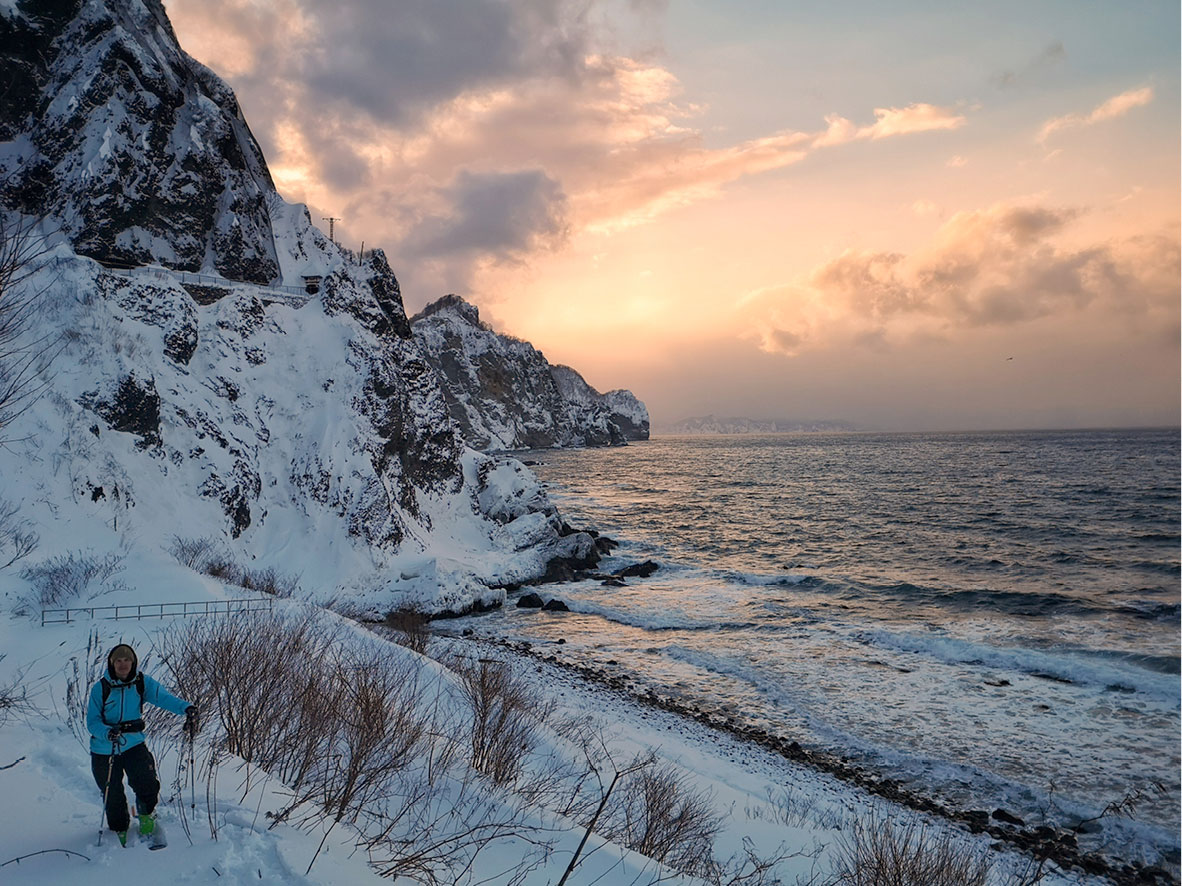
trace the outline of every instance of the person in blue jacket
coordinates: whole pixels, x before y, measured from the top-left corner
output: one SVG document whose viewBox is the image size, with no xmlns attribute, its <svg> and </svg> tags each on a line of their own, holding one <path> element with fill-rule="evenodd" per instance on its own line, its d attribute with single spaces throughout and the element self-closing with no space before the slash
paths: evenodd
<svg viewBox="0 0 1182 886">
<path fill-rule="evenodd" d="M 108 655 L 107 674 L 93 686 L 89 696 L 86 721 L 90 737 L 92 772 L 104 799 L 108 827 L 117 833 L 121 844 L 126 845 L 130 816 L 123 785 L 124 774 L 135 795 L 140 835 L 151 835 L 156 830 L 155 811 L 159 796 L 160 783 L 157 777 L 155 761 L 145 742 L 143 712 L 145 702 L 186 717 L 185 729 L 194 735 L 197 729 L 197 707 L 167 692 L 154 678 L 139 672 L 137 656 L 130 645 L 118 644 Z"/>
</svg>

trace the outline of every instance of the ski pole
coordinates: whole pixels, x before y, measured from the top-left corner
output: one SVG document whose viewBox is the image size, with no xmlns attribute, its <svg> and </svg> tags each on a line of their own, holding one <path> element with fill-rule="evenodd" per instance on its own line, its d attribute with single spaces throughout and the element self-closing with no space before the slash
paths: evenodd
<svg viewBox="0 0 1182 886">
<path fill-rule="evenodd" d="M 195 736 L 190 724 L 186 724 L 190 727 L 187 728 L 189 749 L 189 776 L 191 791 L 191 811 L 195 816 L 195 775 L 194 748 Z"/>
<path fill-rule="evenodd" d="M 118 738 L 112 744 L 112 751 L 108 758 L 108 767 L 105 785 L 103 793 L 103 802 L 100 817 L 100 823 L 98 841 L 96 845 L 101 846 L 101 843 L 104 829 L 103 825 L 106 819 L 106 807 L 112 778 L 114 757 L 116 753 L 118 744 Z"/>
</svg>

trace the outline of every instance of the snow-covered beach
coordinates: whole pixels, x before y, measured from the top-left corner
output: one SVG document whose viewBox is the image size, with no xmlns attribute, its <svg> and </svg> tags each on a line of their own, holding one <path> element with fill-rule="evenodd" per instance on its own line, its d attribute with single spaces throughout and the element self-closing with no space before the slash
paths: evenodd
<svg viewBox="0 0 1182 886">
<path fill-rule="evenodd" d="M 91 657 L 122 639 L 138 646 L 147 671 L 164 674 L 154 647 L 164 632 L 186 627 L 157 619 L 114 621 L 84 618 L 66 625 L 40 625 L 40 614 L 6 615 L 0 626 L 0 686 L 19 703 L 6 709 L 0 739 L 0 778 L 9 797 L 0 822 L 0 862 L 21 859 L 3 867 L 4 881 L 52 886 L 116 877 L 165 879 L 171 882 L 359 883 L 378 879 L 354 827 L 333 829 L 318 860 L 306 874 L 327 824 L 320 819 L 273 825 L 268 816 L 290 800 L 283 785 L 256 772 L 253 787 L 243 787 L 251 768 L 224 752 L 215 777 L 198 775 L 195 791 L 185 780 L 184 747 L 176 730 L 148 736 L 158 759 L 163 788 L 160 819 L 170 836 L 167 850 L 152 854 L 134 840 L 124 850 L 108 831 L 99 847 L 99 802 L 84 746 L 73 729 L 68 686 Z M 798 883 L 824 882 L 843 832 L 856 820 L 879 816 L 900 820 L 908 811 L 744 739 L 637 701 L 536 658 L 510 654 L 500 645 L 476 641 L 435 639 L 432 651 L 488 660 L 504 658 L 554 705 L 542 748 L 577 754 L 568 736 L 560 739 L 555 723 L 578 720 L 587 737 L 596 736 L 617 766 L 651 750 L 685 777 L 685 785 L 703 793 L 723 820 L 713 851 L 721 861 L 751 855 L 779 861 L 766 882 Z M 550 884 L 557 883 L 583 836 L 582 823 L 538 807 L 517 813 L 515 837 L 503 836 L 482 846 L 459 882 Z M 174 565 L 132 559 L 119 579 L 123 586 L 91 602 L 110 606 L 142 599 L 144 587 L 165 588 L 153 602 L 224 598 L 244 593 Z M 569 883 L 695 882 L 600 837 L 591 837 Z M 949 829 L 957 842 L 991 857 L 997 884 L 1030 864 L 1016 853 L 990 851 L 990 836 Z M 443 686 L 448 679 L 438 666 L 396 645 L 381 641 L 390 657 L 410 657 Z M 7 575 L 0 579 L 6 608 L 28 591 L 21 581 Z M 198 757 L 207 757 L 219 733 L 213 719 L 197 742 Z M 371 632 L 344 624 L 343 642 L 375 643 Z M 1053 874 L 1040 882 L 1055 884 L 1099 882 L 1081 875 Z M 468 728 L 462 718 L 451 713 L 438 724 L 461 734 Z M 512 793 L 491 792 L 492 809 L 514 804 Z M 280 610 L 296 611 L 304 605 L 280 600 L 273 603 Z M 931 818 L 933 833 L 946 831 L 949 823 Z M 231 619 L 214 615 L 189 619 Z"/>
</svg>

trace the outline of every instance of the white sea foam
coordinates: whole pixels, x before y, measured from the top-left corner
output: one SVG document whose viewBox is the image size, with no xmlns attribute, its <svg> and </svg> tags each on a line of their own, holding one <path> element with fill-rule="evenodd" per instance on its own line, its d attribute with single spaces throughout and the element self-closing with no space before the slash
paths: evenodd
<svg viewBox="0 0 1182 886">
<path fill-rule="evenodd" d="M 1104 690 L 1121 688 L 1146 694 L 1160 701 L 1178 703 L 1179 697 L 1177 677 L 1150 671 L 1134 665 L 1123 667 L 1087 661 L 1070 652 L 1056 653 L 1025 649 L 999 647 L 932 633 L 923 635 L 895 632 L 879 629 L 854 631 L 853 638 L 870 646 L 911 654 L 944 664 L 964 665 L 1010 673 L 1026 674 Z"/>
</svg>

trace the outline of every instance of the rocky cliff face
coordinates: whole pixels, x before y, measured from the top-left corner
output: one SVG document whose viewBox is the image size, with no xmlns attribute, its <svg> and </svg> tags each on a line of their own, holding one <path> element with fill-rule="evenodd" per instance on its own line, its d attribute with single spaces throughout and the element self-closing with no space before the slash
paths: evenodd
<svg viewBox="0 0 1182 886">
<path fill-rule="evenodd" d="M 230 89 L 218 77 L 180 50 L 160 0 L 22 0 L 0 16 L 0 140 L 0 178 L 6 204 L 36 216 L 48 208 L 79 254 L 110 262 L 153 263 L 193 271 L 216 271 L 232 279 L 266 283 L 278 280 L 280 272 L 268 206 L 274 190 L 265 162 Z"/>
<path fill-rule="evenodd" d="M 549 365 L 544 355 L 529 343 L 496 333 L 480 321 L 477 308 L 450 294 L 429 305 L 411 320 L 413 333 L 438 376 L 451 415 L 469 445 L 486 450 L 615 445 L 648 438 L 649 420 L 645 406 L 627 390 L 598 394 L 573 368 Z"/>
<path fill-rule="evenodd" d="M 179 538 L 211 540 L 230 559 L 300 575 L 309 596 L 370 614 L 409 605 L 436 612 L 494 605 L 504 598 L 504 586 L 542 578 L 557 558 L 584 562 L 598 557 L 592 537 L 567 530 L 534 476 L 515 460 L 485 456 L 466 447 L 434 368 L 406 318 L 396 277 L 379 250 L 359 265 L 312 226 L 306 210 L 280 199 L 229 88 L 179 50 L 159 0 L 22 0 L 0 5 L 0 83 L 14 99 L 0 104 L 0 160 L 5 166 L 4 212 L 42 215 L 41 235 L 56 243 L 24 283 L 39 295 L 38 326 L 30 334 L 59 345 L 42 378 L 46 394 L 4 432 L 11 445 L 0 449 L 0 504 L 20 503 L 21 518 L 40 533 L 47 553 L 68 549 L 72 539 L 108 536 L 111 546 L 167 550 Z M 197 290 L 166 269 L 112 272 L 92 258 L 217 271 L 230 280 Z M 264 285 L 305 273 L 323 277 L 317 298 L 292 305 Z"/>
</svg>

